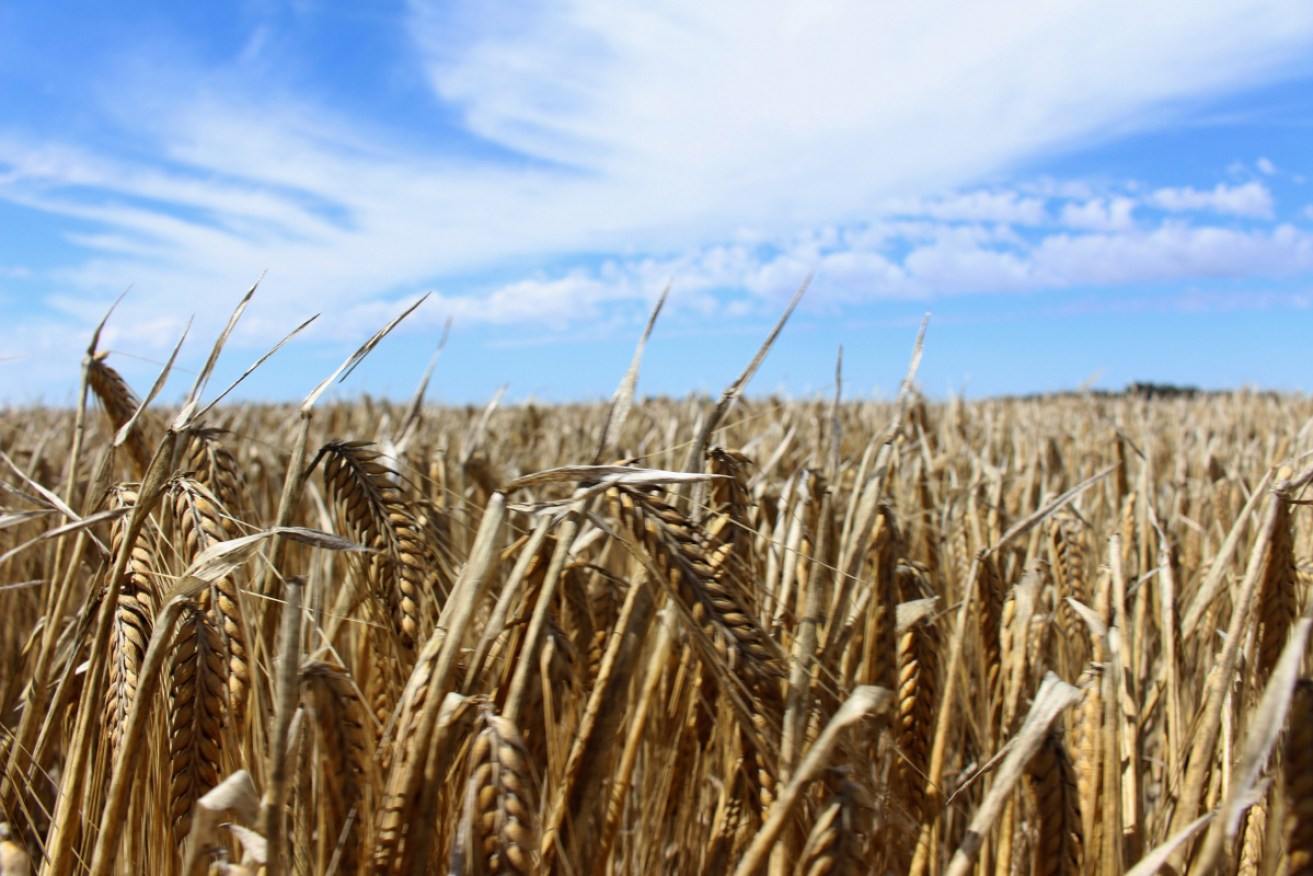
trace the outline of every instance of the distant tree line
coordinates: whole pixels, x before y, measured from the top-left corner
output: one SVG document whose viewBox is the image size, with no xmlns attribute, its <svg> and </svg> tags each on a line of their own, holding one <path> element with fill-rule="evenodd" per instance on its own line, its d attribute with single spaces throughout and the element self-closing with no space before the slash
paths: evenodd
<svg viewBox="0 0 1313 876">
<path fill-rule="evenodd" d="M 1197 386 L 1135 381 L 1128 384 L 1122 394 L 1126 395 L 1153 399 L 1160 398 L 1193 398 L 1203 393 Z"/>
<path fill-rule="evenodd" d="M 1100 398 L 1110 398 L 1129 397 L 1158 400 L 1167 399 L 1190 399 L 1202 397 L 1229 395 L 1238 391 L 1258 395 L 1281 395 L 1277 392 L 1256 390 L 1252 388 L 1211 390 L 1206 390 L 1194 385 L 1183 385 L 1145 381 L 1132 381 L 1121 390 L 1093 389 L 1085 391 L 1068 390 L 1053 392 L 1032 393 L 1014 397 L 1028 400 L 1065 397 L 1088 396 Z"/>
</svg>

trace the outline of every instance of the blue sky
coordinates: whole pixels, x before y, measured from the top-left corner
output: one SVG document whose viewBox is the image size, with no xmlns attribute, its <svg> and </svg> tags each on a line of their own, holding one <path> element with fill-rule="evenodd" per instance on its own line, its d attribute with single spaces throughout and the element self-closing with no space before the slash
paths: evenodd
<svg viewBox="0 0 1313 876">
<path fill-rule="evenodd" d="M 454 327 L 432 388 L 435 400 L 479 402 L 509 383 L 509 398 L 581 399 L 608 395 L 623 372 L 650 305 L 669 281 L 672 297 L 649 347 L 640 392 L 717 391 L 740 370 L 802 279 L 816 279 L 753 388 L 799 395 L 831 391 L 836 350 L 845 347 L 845 393 L 892 394 L 903 372 L 921 314 L 932 313 L 920 383 L 930 395 L 990 395 L 1155 381 L 1309 391 L 1313 290 L 1313 7 L 1303 0 L 1207 3 L 1020 0 L 900 3 L 655 0 L 643 3 L 343 3 L 257 0 L 232 4 L 10 3 L 0 13 L 0 403 L 71 401 L 89 331 L 125 288 L 102 344 L 133 383 L 143 388 L 193 316 L 175 398 L 246 288 L 268 271 L 219 374 L 235 374 L 311 313 L 322 317 L 248 382 L 246 398 L 299 399 L 371 332 L 425 291 L 434 294 L 342 390 L 407 396 L 450 317 Z"/>
</svg>

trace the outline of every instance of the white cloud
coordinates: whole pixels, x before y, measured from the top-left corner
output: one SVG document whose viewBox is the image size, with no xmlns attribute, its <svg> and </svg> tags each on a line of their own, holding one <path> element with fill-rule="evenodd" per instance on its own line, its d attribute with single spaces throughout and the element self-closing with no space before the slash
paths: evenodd
<svg viewBox="0 0 1313 876">
<path fill-rule="evenodd" d="M 1080 235 L 1058 234 L 1046 238 L 1034 249 L 1033 260 L 1037 273 L 1051 286 L 1096 286 L 1189 279 L 1254 276 L 1281 277 L 1313 270 L 1313 235 L 1285 223 L 1269 230 L 1247 231 L 1216 227 L 1199 227 L 1176 223 L 1166 223 L 1150 231 Z"/>
<path fill-rule="evenodd" d="M 905 263 L 910 273 L 928 288 L 940 293 L 1022 291 L 1034 286 L 1030 267 L 1023 256 L 1010 251 L 944 243 L 916 249 L 909 254 Z"/>
<path fill-rule="evenodd" d="M 1243 217 L 1256 218 L 1269 218 L 1273 211 L 1273 201 L 1270 191 L 1260 182 L 1255 181 L 1232 187 L 1221 182 L 1210 191 L 1203 191 L 1191 187 L 1158 189 L 1149 195 L 1149 202 L 1162 209 L 1175 212 L 1196 211 L 1209 211 Z"/>
<path fill-rule="evenodd" d="M 590 317 L 617 303 L 649 301 L 658 277 L 674 277 L 677 291 L 742 287 L 763 301 L 757 311 L 766 312 L 795 290 L 801 277 L 815 273 L 809 304 L 820 308 L 879 300 L 927 299 L 939 295 L 1040 292 L 1046 290 L 1198 281 L 1238 278 L 1285 278 L 1313 271 L 1313 233 L 1288 224 L 1244 230 L 1171 221 L 1150 226 L 1133 225 L 1094 232 L 1049 231 L 1029 238 L 996 234 L 986 227 L 936 224 L 879 223 L 827 237 L 832 246 L 819 252 L 809 234 L 767 250 L 713 248 L 665 260 L 612 260 L 593 275 L 599 282 L 576 289 L 582 274 L 553 283 L 533 283 L 527 299 L 537 312 L 587 304 Z M 470 320 L 496 319 L 484 313 L 483 297 L 453 301 Z M 500 288 L 486 299 L 513 307 L 518 284 Z M 752 306 L 740 300 L 719 309 L 723 315 Z M 1071 202 L 1078 210 L 1088 203 Z"/>
<path fill-rule="evenodd" d="M 1259 171 L 1265 175 L 1271 175 L 1275 174 L 1277 169 L 1274 163 L 1268 157 L 1260 157 L 1256 162 L 1256 166 Z"/>
<path fill-rule="evenodd" d="M 885 297 L 924 297 L 924 290 L 911 282 L 905 267 L 876 252 L 847 250 L 826 255 L 816 267 L 820 288 L 829 291 L 831 300 L 848 301 Z"/>
<path fill-rule="evenodd" d="M 1116 196 L 1107 198 L 1097 198 L 1084 201 L 1067 203 L 1061 208 L 1060 223 L 1069 228 L 1100 231 L 1126 231 L 1136 226 L 1133 215 L 1136 205 L 1135 199 L 1124 196 Z"/>
<path fill-rule="evenodd" d="M 817 265 L 817 284 L 839 282 L 868 298 L 930 297 L 942 294 L 1005 292 L 1035 292 L 1052 289 L 1112 287 L 1129 284 L 1178 284 L 1182 282 L 1240 278 L 1282 279 L 1313 271 L 1313 232 L 1288 224 L 1245 230 L 1169 220 L 1152 226 L 1133 225 L 1094 232 L 1056 230 L 1013 240 L 972 234 L 959 226 L 940 226 L 937 233 L 919 236 L 900 260 L 888 254 L 900 249 L 898 238 L 880 238 L 873 250 L 854 247 L 828 255 Z M 1079 210 L 1086 202 L 1071 202 Z"/>
</svg>

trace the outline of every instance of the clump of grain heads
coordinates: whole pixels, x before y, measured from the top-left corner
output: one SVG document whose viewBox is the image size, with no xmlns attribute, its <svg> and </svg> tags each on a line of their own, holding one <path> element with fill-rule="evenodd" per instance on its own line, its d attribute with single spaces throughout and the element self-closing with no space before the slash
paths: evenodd
<svg viewBox="0 0 1313 876">
<path fill-rule="evenodd" d="M 1176 873 L 1313 874 L 1310 685 L 1297 686 L 1280 754 L 1258 766 L 1244 759 L 1264 731 L 1258 704 L 1306 603 L 1313 528 L 1304 463 L 1313 445 L 1313 401 L 1246 392 L 1180 399 L 1103 395 L 933 403 L 908 387 L 896 402 L 744 398 L 742 390 L 765 349 L 719 401 L 634 398 L 632 373 L 613 404 L 434 408 L 375 400 L 290 406 L 227 403 L 204 410 L 204 424 L 142 398 L 98 353 L 87 358 L 87 379 L 105 417 L 40 407 L 0 420 L 0 734 L 1 872 L 198 873 L 773 873 L 1101 873 L 1170 865 Z M 1221 805 L 1249 807 L 1224 843 L 1197 834 Z M 1235 793 L 1241 761 L 1256 779 L 1248 796 Z M 346 372 L 387 333 L 382 331 L 342 366 Z"/>
</svg>

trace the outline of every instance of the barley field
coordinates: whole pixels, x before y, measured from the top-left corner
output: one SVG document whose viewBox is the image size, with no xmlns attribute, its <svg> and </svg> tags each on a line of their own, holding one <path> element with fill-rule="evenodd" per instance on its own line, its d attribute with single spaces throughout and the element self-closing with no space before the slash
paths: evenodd
<svg viewBox="0 0 1313 876">
<path fill-rule="evenodd" d="M 201 405 L 163 406 L 126 382 L 94 345 L 85 362 L 86 396 L 78 409 L 8 409 L 0 420 L 0 804 L 0 874 L 798 874 L 1313 873 L 1313 681 L 1305 681 L 1313 401 L 1251 392 L 1170 396 L 1133 393 L 931 403 L 909 387 L 894 401 L 788 400 L 742 395 L 752 367 L 718 399 L 635 399 L 632 369 L 611 404 L 436 407 L 379 401 Z"/>
</svg>

